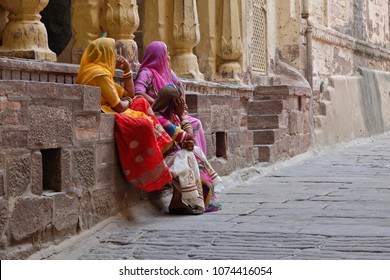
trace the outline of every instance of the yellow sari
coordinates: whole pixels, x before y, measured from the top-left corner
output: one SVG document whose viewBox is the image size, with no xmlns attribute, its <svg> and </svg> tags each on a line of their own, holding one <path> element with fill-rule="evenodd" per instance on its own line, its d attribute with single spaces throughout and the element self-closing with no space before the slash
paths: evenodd
<svg viewBox="0 0 390 280">
<path fill-rule="evenodd" d="M 117 113 L 113 108 L 118 104 L 123 96 L 124 90 L 121 86 L 114 82 L 113 78 L 115 71 L 116 60 L 115 47 L 115 40 L 111 38 L 101 38 L 90 43 L 83 55 L 80 64 L 80 68 L 76 83 L 81 84 L 100 87 L 101 89 L 101 110 L 106 113 Z M 147 115 L 142 112 L 131 110 L 133 109 L 127 109 L 123 114 L 132 117 L 143 117 L 150 119 Z"/>
<path fill-rule="evenodd" d="M 149 104 L 146 99 L 140 98 L 133 100 L 130 108 L 119 114 L 113 108 L 120 103 L 124 93 L 124 88 L 114 82 L 113 76 L 114 76 L 116 63 L 115 44 L 115 40 L 110 38 L 99 38 L 89 44 L 82 57 L 78 77 L 76 83 L 81 84 L 100 87 L 101 91 L 101 110 L 106 113 L 111 113 L 115 114 L 115 139 L 123 172 L 127 181 L 139 188 L 149 192 L 161 189 L 171 181 L 172 177 L 160 151 L 172 140 L 158 122 Z"/>
</svg>

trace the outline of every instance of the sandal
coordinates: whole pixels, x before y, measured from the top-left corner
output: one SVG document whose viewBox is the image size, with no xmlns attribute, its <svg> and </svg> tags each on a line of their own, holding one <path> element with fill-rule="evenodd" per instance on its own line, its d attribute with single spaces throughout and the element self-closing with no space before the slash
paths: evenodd
<svg viewBox="0 0 390 280">
<path fill-rule="evenodd" d="M 204 212 L 196 209 L 190 208 L 171 208 L 173 209 L 169 209 L 169 213 L 173 215 L 198 215 L 203 213 Z"/>
</svg>

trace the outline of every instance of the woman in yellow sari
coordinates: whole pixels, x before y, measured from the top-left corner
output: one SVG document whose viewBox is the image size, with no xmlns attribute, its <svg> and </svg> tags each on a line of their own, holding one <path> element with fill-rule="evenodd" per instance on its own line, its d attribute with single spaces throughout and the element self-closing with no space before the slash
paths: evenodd
<svg viewBox="0 0 390 280">
<path fill-rule="evenodd" d="M 161 189 L 171 181 L 172 177 L 165 163 L 161 152 L 172 140 L 159 123 L 156 118 L 148 102 L 142 98 L 134 98 L 134 87 L 130 67 L 130 63 L 122 56 L 116 54 L 115 47 L 115 40 L 111 38 L 100 38 L 91 42 L 86 49 L 82 57 L 80 64 L 80 68 L 77 79 L 77 83 L 92 86 L 98 86 L 101 90 L 101 110 L 105 113 L 111 113 L 115 114 L 115 138 L 122 167 L 126 180 L 139 188 L 149 192 Z M 124 87 L 114 82 L 114 75 L 116 67 L 124 70 Z"/>
</svg>

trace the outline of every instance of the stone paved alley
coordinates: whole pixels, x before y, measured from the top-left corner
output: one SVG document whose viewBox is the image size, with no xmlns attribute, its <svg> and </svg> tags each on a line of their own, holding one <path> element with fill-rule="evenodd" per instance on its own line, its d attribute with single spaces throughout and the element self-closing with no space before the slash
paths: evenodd
<svg viewBox="0 0 390 280">
<path fill-rule="evenodd" d="M 110 219 L 87 232 L 33 255 L 31 259 L 176 259 L 376 259 L 390 259 L 390 135 L 382 135 L 373 139 L 367 139 L 343 145 L 327 152 L 313 153 L 271 166 L 248 169 L 248 180 L 237 179 L 235 186 L 228 187 L 218 196 L 223 205 L 223 211 L 194 216 L 172 216 L 163 212 L 151 203 L 146 202 L 130 210 L 131 220 L 123 216 Z M 231 176 L 225 180 L 234 182 L 235 178 Z M 166 194 L 165 201 L 170 198 Z"/>
</svg>

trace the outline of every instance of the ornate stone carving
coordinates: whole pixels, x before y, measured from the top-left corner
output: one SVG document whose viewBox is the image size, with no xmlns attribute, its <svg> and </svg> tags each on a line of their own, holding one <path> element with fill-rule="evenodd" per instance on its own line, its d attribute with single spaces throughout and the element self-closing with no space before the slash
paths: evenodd
<svg viewBox="0 0 390 280">
<path fill-rule="evenodd" d="M 138 8 L 136 0 L 104 0 L 101 17 L 101 24 L 104 32 L 106 32 L 108 37 L 114 38 L 122 47 L 118 50 L 121 51 L 123 46 L 126 50 L 121 54 L 127 54 L 132 66 L 132 70 L 136 71 L 139 65 L 138 58 L 138 50 L 136 42 L 134 40 L 134 33 L 138 28 L 140 22 L 138 12 Z"/>
<path fill-rule="evenodd" d="M 203 75 L 199 70 L 197 58 L 192 51 L 195 46 L 197 46 L 200 40 L 199 26 L 197 9 L 196 0 L 174 0 L 174 11 L 172 40 L 171 40 L 173 52 L 173 56 L 171 62 L 172 67 L 177 74 L 181 77 L 203 80 Z"/>
<path fill-rule="evenodd" d="M 9 12 L 8 19 L 9 19 L 4 28 L 2 38 L 3 44 L 0 48 L 0 55 L 18 57 L 30 59 L 41 60 L 56 61 L 57 59 L 56 54 L 49 49 L 48 42 L 47 32 L 44 24 L 40 21 L 41 17 L 39 13 L 47 6 L 49 0 L 0 0 L 0 3 L 3 8 Z"/>
<path fill-rule="evenodd" d="M 236 82 L 240 81 L 239 75 L 241 72 L 240 60 L 242 56 L 242 52 L 240 14 L 239 4 L 238 0 L 225 0 L 221 2 L 222 7 L 220 17 L 220 40 L 218 56 L 221 61 L 218 68 L 219 80 L 226 81 Z"/>
</svg>

